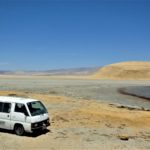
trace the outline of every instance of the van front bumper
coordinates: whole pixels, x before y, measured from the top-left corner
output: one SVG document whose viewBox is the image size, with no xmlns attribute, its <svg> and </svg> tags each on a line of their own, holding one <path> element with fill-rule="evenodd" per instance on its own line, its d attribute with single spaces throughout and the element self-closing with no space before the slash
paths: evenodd
<svg viewBox="0 0 150 150">
<path fill-rule="evenodd" d="M 44 120 L 39 122 L 33 123 L 31 125 L 31 129 L 34 133 L 34 131 L 43 129 L 43 130 L 47 128 L 49 125 L 50 127 L 50 123 L 49 119 Z"/>
</svg>

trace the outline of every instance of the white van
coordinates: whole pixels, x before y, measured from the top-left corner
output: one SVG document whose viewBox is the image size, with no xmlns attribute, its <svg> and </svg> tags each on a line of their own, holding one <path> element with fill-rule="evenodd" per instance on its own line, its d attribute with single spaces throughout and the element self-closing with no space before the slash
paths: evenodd
<svg viewBox="0 0 150 150">
<path fill-rule="evenodd" d="M 40 101 L 32 99 L 24 98 L 12 97 L 0 96 L 0 128 L 3 129 L 14 130 L 14 132 L 18 135 L 23 135 L 25 131 L 26 132 L 30 132 L 31 133 L 38 130 L 39 129 L 46 129 L 46 127 L 50 125 L 48 113 L 45 107 Z"/>
</svg>

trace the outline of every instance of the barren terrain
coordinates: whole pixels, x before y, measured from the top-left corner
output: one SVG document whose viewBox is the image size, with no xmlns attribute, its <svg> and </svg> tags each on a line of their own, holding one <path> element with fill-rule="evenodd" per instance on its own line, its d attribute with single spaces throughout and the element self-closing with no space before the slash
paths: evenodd
<svg viewBox="0 0 150 150">
<path fill-rule="evenodd" d="M 77 75 L 79 76 L 70 75 L 72 76 L 48 76 L 43 74 L 41 75 L 13 75 L 9 74 L 0 76 L 0 95 L 27 97 L 38 99 L 44 103 L 48 110 L 51 121 L 51 125 L 46 132 L 34 134 L 26 134 L 22 137 L 17 136 L 11 132 L 3 130 L 0 133 L 0 149 L 37 149 L 67 150 L 97 150 L 101 149 L 116 150 L 141 150 L 150 149 L 150 93 L 150 63 L 137 62 L 127 63 L 120 63 L 107 66 L 101 69 L 93 75 L 83 76 Z"/>
<path fill-rule="evenodd" d="M 0 95 L 10 95 L 26 97 L 30 97 L 42 100 L 48 109 L 49 113 L 51 117 L 51 125 L 46 133 L 41 134 L 33 136 L 29 134 L 27 134 L 22 137 L 17 136 L 11 132 L 1 131 L 0 134 L 0 149 L 63 149 L 111 149 L 150 149 L 150 142 L 149 144 L 150 136 L 150 128 L 149 130 L 150 122 L 150 115 L 149 111 L 133 110 L 132 111 L 125 108 L 117 108 L 116 106 L 97 102 L 98 101 L 78 100 L 61 96 L 52 96 L 44 94 L 39 94 L 9 91 L 2 92 L 0 92 Z"/>
<path fill-rule="evenodd" d="M 98 71 L 93 75 L 93 78 L 100 79 L 106 79 L 129 80 L 150 80 L 150 62 L 139 62 L 141 61 L 137 62 L 132 61 L 130 62 L 125 62 L 117 63 L 106 66 L 105 66 Z"/>
<path fill-rule="evenodd" d="M 40 149 L 69 150 L 98 149 L 106 149 L 110 150 L 114 149 L 118 150 L 123 149 L 127 150 L 128 149 L 132 150 L 136 149 L 140 150 L 145 149 L 150 149 L 150 128 L 149 130 L 150 123 L 149 100 L 119 93 L 119 89 L 123 87 L 130 88 L 139 87 L 137 91 L 139 91 L 150 84 L 149 81 L 130 81 L 132 82 L 124 81 L 96 80 L 62 79 L 57 79 L 37 77 L 12 77 L 4 76 L 0 78 L 0 95 L 16 96 L 23 97 L 29 97 L 41 100 L 46 106 L 49 112 L 51 119 L 51 125 L 45 133 L 34 135 L 26 134 L 22 137 L 17 136 L 11 132 L 1 130 L 0 135 L 0 149 Z M 144 90 L 146 94 L 148 91 Z"/>
</svg>

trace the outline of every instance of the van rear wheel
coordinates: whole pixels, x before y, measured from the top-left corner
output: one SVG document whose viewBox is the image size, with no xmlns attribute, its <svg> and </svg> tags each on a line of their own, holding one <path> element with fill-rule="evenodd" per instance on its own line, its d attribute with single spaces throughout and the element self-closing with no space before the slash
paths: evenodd
<svg viewBox="0 0 150 150">
<path fill-rule="evenodd" d="M 24 132 L 24 127 L 21 125 L 15 125 L 14 130 L 15 134 L 21 136 L 23 135 L 25 131 Z"/>
</svg>

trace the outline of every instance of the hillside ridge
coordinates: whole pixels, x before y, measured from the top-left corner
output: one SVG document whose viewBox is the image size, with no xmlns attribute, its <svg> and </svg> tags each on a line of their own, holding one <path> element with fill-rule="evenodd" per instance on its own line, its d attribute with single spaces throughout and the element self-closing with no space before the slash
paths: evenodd
<svg viewBox="0 0 150 150">
<path fill-rule="evenodd" d="M 111 64 L 103 67 L 96 72 L 93 76 L 93 78 L 100 79 L 120 79 L 143 80 L 150 80 L 150 62 L 134 61 L 130 61 L 128 62 L 123 62 Z"/>
</svg>

